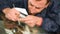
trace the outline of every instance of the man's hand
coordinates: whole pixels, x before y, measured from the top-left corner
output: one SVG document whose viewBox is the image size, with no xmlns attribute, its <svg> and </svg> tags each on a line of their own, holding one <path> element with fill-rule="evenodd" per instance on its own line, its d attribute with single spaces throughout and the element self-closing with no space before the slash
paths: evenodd
<svg viewBox="0 0 60 34">
<path fill-rule="evenodd" d="M 31 27 L 34 27 L 35 25 L 40 26 L 42 25 L 42 21 L 43 21 L 42 17 L 38 17 L 30 15 L 29 15 L 25 18 L 20 18 L 20 21 L 25 23 Z"/>
<path fill-rule="evenodd" d="M 17 21 L 19 19 L 19 15 L 20 13 L 14 8 L 10 9 L 12 8 L 7 8 L 3 10 L 3 13 L 6 15 L 4 16 L 10 20 L 15 21 Z"/>
</svg>

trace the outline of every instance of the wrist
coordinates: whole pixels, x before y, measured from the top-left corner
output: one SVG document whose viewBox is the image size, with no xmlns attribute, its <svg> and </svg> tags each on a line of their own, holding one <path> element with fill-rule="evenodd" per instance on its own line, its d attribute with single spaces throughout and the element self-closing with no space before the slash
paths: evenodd
<svg viewBox="0 0 60 34">
<path fill-rule="evenodd" d="M 6 8 L 2 10 L 4 14 L 8 13 L 8 11 L 12 8 Z"/>
</svg>

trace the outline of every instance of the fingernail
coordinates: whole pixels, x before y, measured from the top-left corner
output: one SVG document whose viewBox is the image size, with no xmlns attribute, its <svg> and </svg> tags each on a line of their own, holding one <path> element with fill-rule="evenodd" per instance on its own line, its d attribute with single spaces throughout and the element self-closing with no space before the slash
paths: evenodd
<svg viewBox="0 0 60 34">
<path fill-rule="evenodd" d="M 16 21 L 14 19 L 11 20 Z"/>
</svg>

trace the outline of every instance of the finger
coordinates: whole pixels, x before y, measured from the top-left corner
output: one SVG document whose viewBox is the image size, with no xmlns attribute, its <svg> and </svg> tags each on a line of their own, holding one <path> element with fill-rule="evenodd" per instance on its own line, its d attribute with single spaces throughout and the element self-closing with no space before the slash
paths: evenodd
<svg viewBox="0 0 60 34">
<path fill-rule="evenodd" d="M 25 22 L 25 18 L 20 18 L 19 21 L 24 22 Z"/>
<path fill-rule="evenodd" d="M 20 18 L 19 21 L 23 22 L 28 21 L 26 18 Z"/>
<path fill-rule="evenodd" d="M 37 21 L 36 25 L 39 26 L 41 26 L 43 21 L 43 19 L 41 18 Z"/>
<path fill-rule="evenodd" d="M 18 15 L 20 15 L 20 12 L 18 11 L 15 13 Z"/>
<path fill-rule="evenodd" d="M 27 21 L 25 22 L 28 26 L 33 27 L 35 26 L 35 22 L 34 24 L 33 21 Z"/>
<path fill-rule="evenodd" d="M 13 13 L 15 14 L 17 21 L 20 17 L 20 13 L 18 12 Z"/>
<path fill-rule="evenodd" d="M 14 17 L 17 22 L 19 18 L 20 20 L 20 15 L 18 14 L 14 14 L 13 17 Z"/>
<path fill-rule="evenodd" d="M 11 20 L 15 21 L 16 20 L 15 16 L 8 14 L 7 13 L 6 18 L 9 18 L 7 19 Z"/>
<path fill-rule="evenodd" d="M 10 20 L 11 18 L 7 15 L 5 15 L 6 18 Z"/>
<path fill-rule="evenodd" d="M 12 14 L 12 17 L 16 20 L 17 20 L 21 17 L 18 15 Z"/>
<path fill-rule="evenodd" d="M 15 20 L 10 17 L 10 15 L 5 15 L 6 18 L 10 20 L 15 21 Z"/>
<path fill-rule="evenodd" d="M 21 13 L 14 8 L 13 8 L 9 11 L 13 11 L 10 13 L 15 14 L 16 14 L 16 15 Z"/>
<path fill-rule="evenodd" d="M 14 10 L 16 14 L 20 14 L 19 10 L 18 12 L 14 7 L 13 10 Z"/>
</svg>

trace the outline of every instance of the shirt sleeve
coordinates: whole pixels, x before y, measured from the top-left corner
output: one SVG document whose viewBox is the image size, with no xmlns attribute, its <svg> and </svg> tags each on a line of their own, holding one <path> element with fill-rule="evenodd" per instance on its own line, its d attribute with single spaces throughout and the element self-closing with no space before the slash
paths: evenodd
<svg viewBox="0 0 60 34">
<path fill-rule="evenodd" d="M 12 8 L 14 3 L 15 6 L 16 4 L 16 7 L 20 7 L 20 4 L 22 7 L 24 0 L 0 0 L 0 10 L 3 10 L 5 8 Z"/>
<path fill-rule="evenodd" d="M 2 11 L 2 9 L 9 7 L 9 5 L 7 1 L 5 0 L 0 0 L 0 11 Z"/>
<path fill-rule="evenodd" d="M 60 30 L 59 28 L 60 24 L 60 3 L 59 2 L 55 2 L 54 6 L 52 7 L 51 11 L 48 11 L 45 18 L 43 18 L 43 21 L 42 28 L 49 32 L 56 32 Z"/>
<path fill-rule="evenodd" d="M 48 19 L 50 18 L 45 18 L 43 22 L 42 27 L 43 29 L 49 32 L 54 32 L 58 30 L 56 29 L 59 29 L 58 23 L 57 25 L 53 20 Z"/>
</svg>

